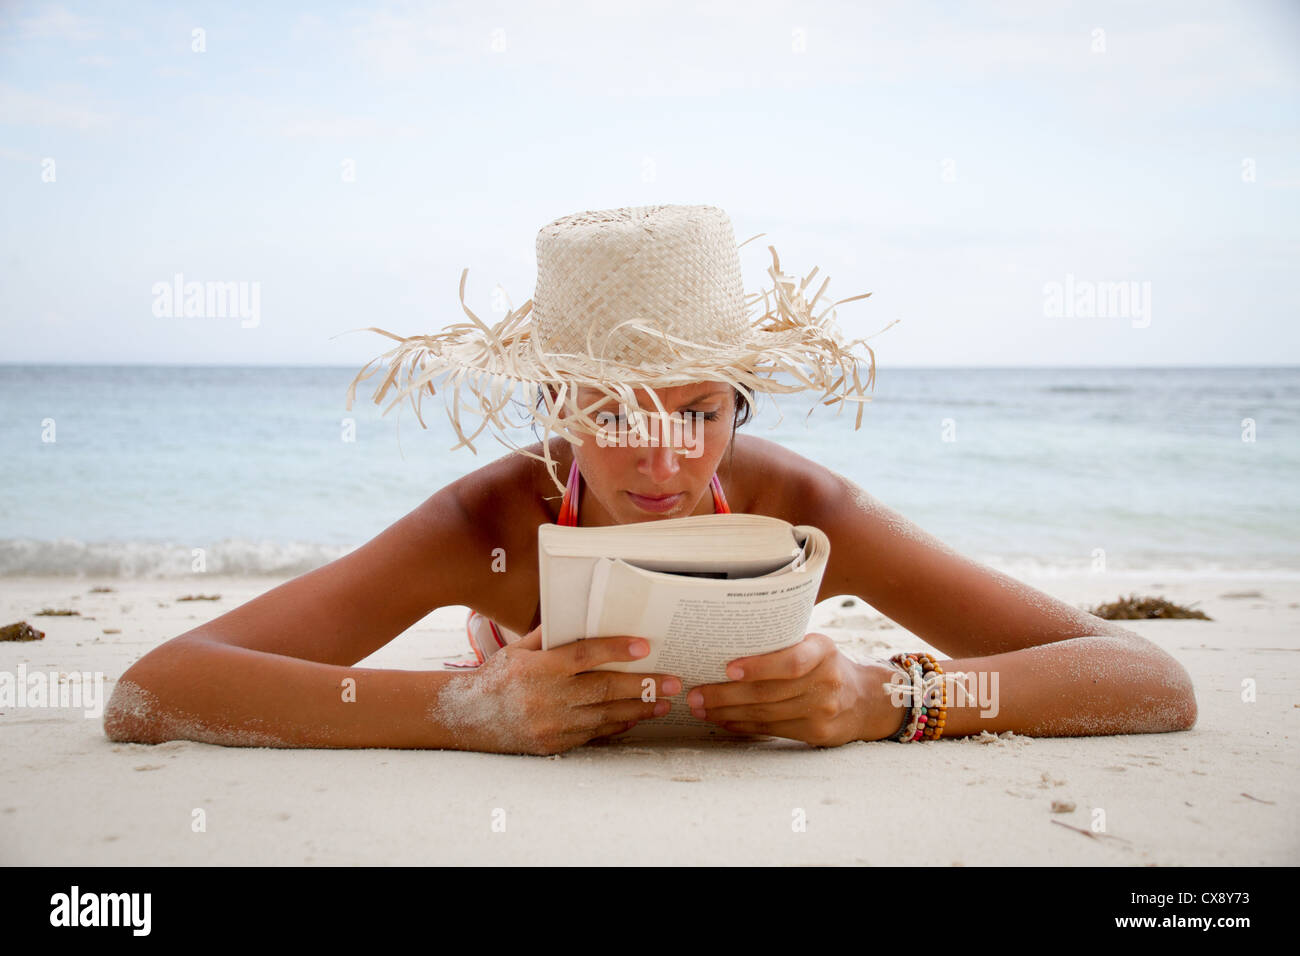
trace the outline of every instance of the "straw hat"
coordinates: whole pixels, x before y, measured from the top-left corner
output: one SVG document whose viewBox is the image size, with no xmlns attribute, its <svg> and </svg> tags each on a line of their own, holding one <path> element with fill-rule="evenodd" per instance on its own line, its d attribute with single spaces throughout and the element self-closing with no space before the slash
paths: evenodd
<svg viewBox="0 0 1300 956">
<path fill-rule="evenodd" d="M 448 417 L 462 444 L 477 454 L 472 440 L 488 427 L 505 447 L 544 462 L 558 489 L 564 489 L 546 439 L 553 432 L 577 444 L 602 430 L 587 414 L 610 398 L 622 403 L 639 429 L 645 419 L 669 418 L 653 389 L 714 380 L 768 394 L 820 390 L 822 405 L 857 401 L 856 431 L 875 379 L 874 353 L 863 338 L 846 342 L 834 322 L 834 306 L 870 296 L 870 292 L 833 302 L 815 316 L 813 310 L 830 280 L 824 280 L 810 299 L 805 293 L 819 269 L 815 268 L 798 284 L 782 273 L 775 249 L 771 247 L 773 289 L 747 296 L 744 292 L 738 249 L 729 217 L 720 208 L 696 205 L 658 205 L 582 212 L 560 218 L 540 229 L 536 243 L 538 276 L 533 298 L 490 328 L 464 304 L 466 268 L 460 280 L 460 303 L 470 321 L 450 325 L 439 333 L 404 337 L 375 327 L 367 329 L 398 341 L 398 346 L 367 364 L 348 387 L 347 406 L 351 410 L 358 384 L 388 366 L 372 398 L 378 405 L 392 388 L 398 389 L 384 413 L 409 396 L 421 426 L 420 399 L 440 381 Z M 518 386 L 524 389 L 524 404 L 531 419 L 544 427 L 541 457 L 496 435 L 529 422 L 508 423 L 502 415 Z M 577 405 L 578 387 L 599 389 L 602 397 L 582 409 Z M 633 391 L 644 388 L 658 412 L 641 411 Z M 467 436 L 461 416 L 479 417 L 479 427 Z M 545 410 L 535 407 L 538 385 L 555 387 L 541 390 Z M 780 372 L 794 377 L 794 385 L 776 380 Z"/>
</svg>

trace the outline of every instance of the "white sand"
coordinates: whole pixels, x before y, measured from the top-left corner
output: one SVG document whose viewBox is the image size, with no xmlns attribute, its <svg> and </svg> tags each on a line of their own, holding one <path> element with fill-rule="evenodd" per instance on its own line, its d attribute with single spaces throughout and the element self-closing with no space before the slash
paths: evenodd
<svg viewBox="0 0 1300 956">
<path fill-rule="evenodd" d="M 118 746 L 104 736 L 101 722 L 70 709 L 0 707 L 0 864 L 366 864 L 717 863 L 974 865 L 979 864 L 1300 864 L 1300 771 L 1294 734 L 1300 741 L 1300 581 L 1271 578 L 1150 578 L 1095 575 L 1027 581 L 1072 603 L 1089 604 L 1134 591 L 1200 605 L 1215 621 L 1130 622 L 1130 626 L 1179 658 L 1195 679 L 1200 719 L 1191 732 L 1107 737 L 963 739 L 905 746 L 885 741 L 817 751 L 795 741 L 625 742 L 587 747 L 549 758 L 442 751 L 230 749 L 196 742 Z M 148 649 L 278 584 L 267 579 L 203 578 L 199 583 L 0 578 L 0 625 L 25 620 L 48 634 L 41 643 L 0 643 L 0 670 L 103 671 L 107 686 Z M 437 669 L 443 659 L 465 656 L 463 608 L 435 612 L 364 663 L 381 667 Z M 924 646 L 864 606 L 845 611 L 837 598 L 818 606 L 813 629 L 829 632 L 854 656 L 878 656 Z M 1106 836 L 1089 836 L 1053 822 L 1089 830 L 1095 807 L 1106 812 Z M 45 606 L 77 608 L 83 617 L 35 617 Z M 222 594 L 220 602 L 175 603 L 186 593 Z M 1257 702 L 1241 701 L 1243 678 L 1257 681 Z M 192 832 L 193 811 L 206 814 L 206 832 Z M 807 820 L 804 833 L 791 827 L 800 810 Z M 1053 813 L 1053 801 L 1075 805 L 1071 812 Z M 98 583 L 118 589 L 112 594 L 89 593 Z M 925 817 L 922 830 L 898 826 Z"/>
</svg>

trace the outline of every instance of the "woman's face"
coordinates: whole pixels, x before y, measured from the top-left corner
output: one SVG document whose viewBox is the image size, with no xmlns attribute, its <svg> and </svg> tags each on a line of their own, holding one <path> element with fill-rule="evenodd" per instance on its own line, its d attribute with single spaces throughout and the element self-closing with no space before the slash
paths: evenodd
<svg viewBox="0 0 1300 956">
<path fill-rule="evenodd" d="M 587 413 L 604 430 L 597 439 L 585 435 L 582 446 L 572 445 L 582 476 L 599 509 L 591 509 L 591 498 L 583 505 L 583 525 L 592 526 L 634 523 L 696 514 L 732 436 L 735 394 L 731 386 L 720 382 L 704 382 L 654 390 L 665 410 L 673 417 L 673 422 L 660 425 L 646 414 L 644 436 L 639 436 L 630 421 L 630 411 L 609 397 Z M 599 389 L 579 388 L 575 398 L 582 409 L 603 398 Z M 656 411 L 647 391 L 638 388 L 633 392 L 643 412 Z M 645 499 L 674 496 L 656 505 Z M 711 496 L 703 513 L 713 512 Z"/>
</svg>

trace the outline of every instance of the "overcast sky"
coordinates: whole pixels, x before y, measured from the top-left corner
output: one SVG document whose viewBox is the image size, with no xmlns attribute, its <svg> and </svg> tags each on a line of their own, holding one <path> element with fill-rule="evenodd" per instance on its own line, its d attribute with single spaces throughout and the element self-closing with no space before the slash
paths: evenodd
<svg viewBox="0 0 1300 956">
<path fill-rule="evenodd" d="M 469 266 L 468 303 L 486 318 L 500 318 L 498 285 L 516 307 L 533 294 L 535 233 L 544 223 L 577 210 L 667 202 L 717 204 L 731 215 L 738 239 L 767 233 L 741 251 L 748 288 L 759 288 L 774 244 L 789 273 L 819 267 L 835 298 L 874 293 L 837 311 L 846 333 L 860 337 L 902 320 L 872 341 L 880 365 L 1300 364 L 1300 2 L 1027 3 L 617 2 L 464 2 L 417 4 L 0 4 L 0 361 L 360 365 L 388 344 L 370 332 L 330 337 L 365 324 L 413 335 L 462 319 L 456 286 Z M 259 295 L 256 323 L 235 316 L 158 315 L 158 282 L 242 282 Z M 1129 283 L 1130 300 L 1086 302 L 1100 283 Z"/>
</svg>

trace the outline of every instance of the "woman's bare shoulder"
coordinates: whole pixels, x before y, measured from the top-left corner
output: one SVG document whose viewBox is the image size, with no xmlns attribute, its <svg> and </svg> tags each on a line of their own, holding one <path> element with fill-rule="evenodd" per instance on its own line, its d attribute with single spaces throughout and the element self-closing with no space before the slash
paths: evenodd
<svg viewBox="0 0 1300 956">
<path fill-rule="evenodd" d="M 535 548 L 535 531 L 539 525 L 558 521 L 563 494 L 551 480 L 544 463 L 519 452 L 510 452 L 455 481 L 455 495 L 465 516 L 479 538 L 493 547 L 506 547 L 523 541 L 529 549 Z M 550 447 L 550 455 L 557 464 L 557 473 L 561 481 L 566 480 L 572 460 L 572 449 L 564 439 L 554 438 Z M 520 448 L 524 452 L 542 457 L 542 444 L 538 442 Z"/>
<path fill-rule="evenodd" d="M 730 463 L 725 455 L 719 473 L 733 511 L 774 516 L 796 523 L 802 523 L 801 507 L 809 500 L 808 495 L 816 489 L 824 489 L 840 477 L 829 468 L 774 441 L 756 436 L 737 434 Z"/>
<path fill-rule="evenodd" d="M 430 547 L 439 546 L 437 575 L 443 586 L 442 604 L 465 604 L 515 630 L 523 629 L 536 602 L 536 528 L 558 517 L 560 496 L 547 476 L 544 465 L 512 451 L 469 472 L 440 489 L 422 506 L 427 518 L 421 525 L 421 534 Z M 524 449 L 540 455 L 539 442 Z M 547 498 L 552 494 L 555 498 L 553 515 Z M 445 546 L 450 539 L 458 542 L 453 550 Z M 553 456 L 562 450 L 553 447 Z"/>
<path fill-rule="evenodd" d="M 509 452 L 454 481 L 458 498 L 470 516 L 489 523 L 498 515 L 513 524 L 536 513 L 541 521 L 548 511 L 558 515 L 562 494 L 551 481 L 543 463 L 518 452 Z M 563 481 L 573 458 L 567 442 L 557 439 L 552 442 L 550 454 L 557 463 L 557 472 Z M 538 442 L 522 447 L 522 451 L 542 456 L 542 444 Z"/>
</svg>

